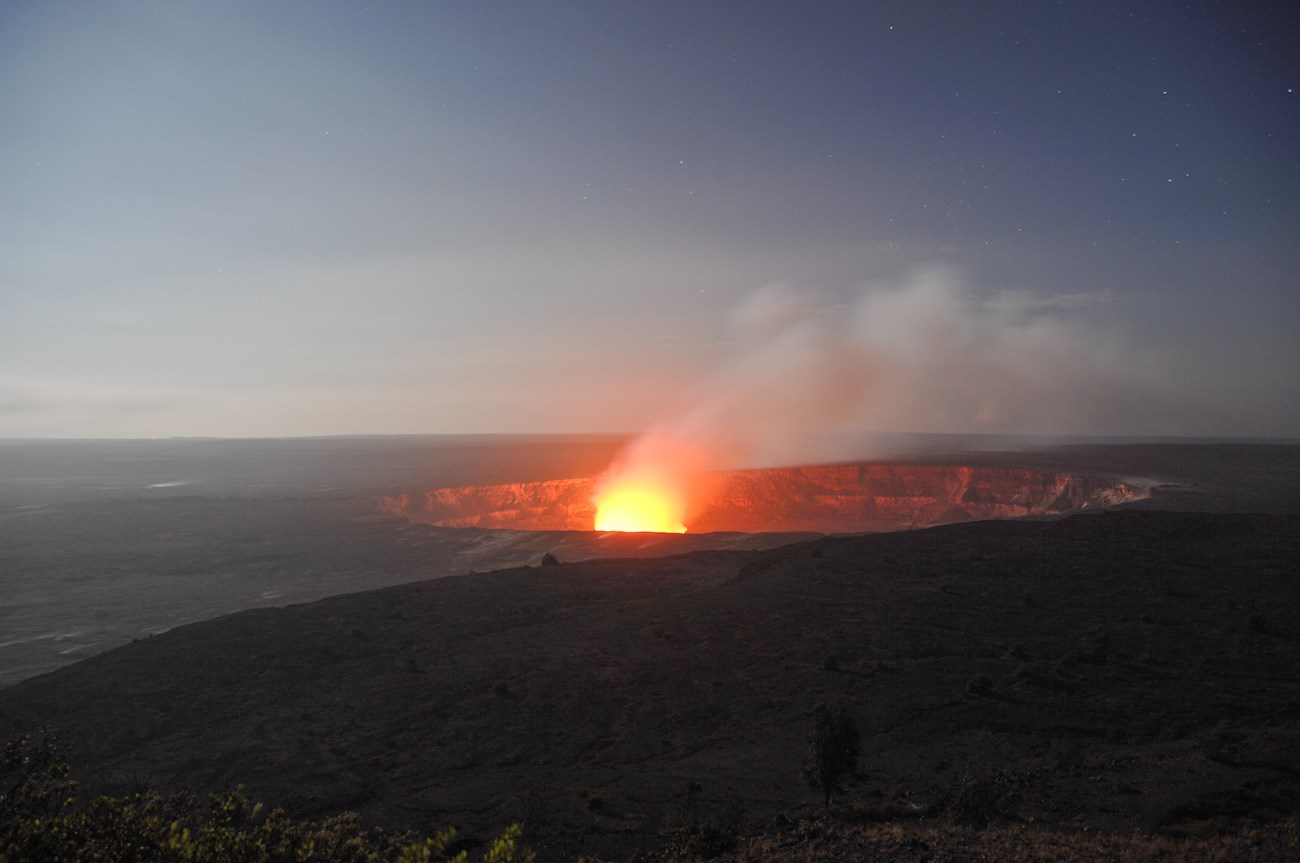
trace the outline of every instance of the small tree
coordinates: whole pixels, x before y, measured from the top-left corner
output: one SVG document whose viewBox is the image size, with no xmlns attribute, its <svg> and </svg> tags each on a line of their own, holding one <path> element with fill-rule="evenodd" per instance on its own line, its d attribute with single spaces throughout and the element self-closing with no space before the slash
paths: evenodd
<svg viewBox="0 0 1300 863">
<path fill-rule="evenodd" d="M 808 749 L 801 773 L 809 787 L 824 794 L 824 807 L 829 810 L 832 794 L 839 790 L 844 779 L 856 773 L 860 742 L 860 734 L 855 721 L 843 705 L 831 707 L 822 702 L 813 712 L 813 726 L 807 737 Z"/>
</svg>

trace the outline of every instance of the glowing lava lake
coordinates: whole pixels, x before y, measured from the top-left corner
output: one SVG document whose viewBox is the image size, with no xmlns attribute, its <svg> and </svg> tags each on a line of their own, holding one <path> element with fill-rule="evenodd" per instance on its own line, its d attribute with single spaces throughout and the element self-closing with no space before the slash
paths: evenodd
<svg viewBox="0 0 1300 863">
<path fill-rule="evenodd" d="M 827 533 L 880 532 L 983 519 L 1065 514 L 1130 502 L 1147 496 L 1147 489 L 1114 478 L 1028 468 L 866 463 L 734 471 L 707 474 L 692 491 L 692 502 L 683 521 L 690 533 L 803 531 Z M 533 531 L 591 531 L 596 522 L 598 478 L 577 478 L 534 482 L 435 489 L 385 498 L 384 511 L 417 522 L 440 526 Z"/>
</svg>

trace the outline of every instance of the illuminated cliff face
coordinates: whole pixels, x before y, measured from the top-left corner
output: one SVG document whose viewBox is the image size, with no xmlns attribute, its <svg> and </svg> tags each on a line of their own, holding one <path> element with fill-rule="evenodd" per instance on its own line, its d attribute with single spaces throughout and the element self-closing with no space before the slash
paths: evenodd
<svg viewBox="0 0 1300 863">
<path fill-rule="evenodd" d="M 687 515 L 685 526 L 693 533 L 720 531 L 760 532 L 779 531 L 854 532 L 887 531 L 974 520 L 1068 513 L 1122 503 L 1146 496 L 1144 490 L 1113 479 L 1028 469 L 874 464 L 861 464 L 728 472 L 709 475 L 694 512 Z M 597 479 L 583 478 L 531 483 L 440 489 L 386 498 L 384 512 L 439 526 L 524 530 L 592 530 L 595 524 Z"/>
</svg>

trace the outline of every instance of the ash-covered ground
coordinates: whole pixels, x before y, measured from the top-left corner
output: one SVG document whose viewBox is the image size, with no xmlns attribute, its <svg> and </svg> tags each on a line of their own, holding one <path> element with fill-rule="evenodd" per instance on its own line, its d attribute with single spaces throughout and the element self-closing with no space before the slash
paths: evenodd
<svg viewBox="0 0 1300 863">
<path fill-rule="evenodd" d="M 655 559 L 577 562 L 581 534 L 497 535 L 518 554 L 554 550 L 564 563 L 422 581 L 283 608 L 263 608 L 178 627 L 0 691 L 0 733 L 47 727 L 71 734 L 74 770 L 91 789 L 121 791 L 145 785 L 215 790 L 243 783 L 254 796 L 310 816 L 355 809 L 371 822 L 427 830 L 450 822 L 479 837 L 521 819 L 544 859 L 573 859 L 580 851 L 618 860 L 659 847 L 683 825 L 709 823 L 740 838 L 780 835 L 817 808 L 798 772 L 811 710 L 824 700 L 846 703 L 863 731 L 862 773 L 841 798 L 840 811 L 861 821 L 1002 824 L 1129 833 L 1135 829 L 1198 837 L 1232 836 L 1298 815 L 1300 592 L 1300 447 L 1277 445 L 1129 445 L 981 454 L 984 462 L 1153 479 L 1151 498 L 1110 512 L 1045 521 L 983 522 L 869 536 L 810 539 L 763 551 L 738 546 Z M 173 596 L 177 579 L 252 591 L 277 573 L 393 584 L 438 573 L 430 557 L 462 562 L 474 539 L 452 548 L 439 530 L 351 509 L 350 496 L 304 489 L 294 494 L 149 498 L 149 492 L 97 500 L 14 503 L 5 513 L 5 562 L 46 556 L 45 576 L 118 598 L 131 592 L 90 586 L 105 572 L 126 586 L 151 572 L 150 589 Z"/>
</svg>

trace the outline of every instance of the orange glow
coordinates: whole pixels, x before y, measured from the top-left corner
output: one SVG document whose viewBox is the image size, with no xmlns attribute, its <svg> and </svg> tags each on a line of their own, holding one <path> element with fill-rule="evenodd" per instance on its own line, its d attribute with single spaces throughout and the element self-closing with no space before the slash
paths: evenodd
<svg viewBox="0 0 1300 863">
<path fill-rule="evenodd" d="M 687 529 L 682 522 L 682 508 L 677 495 L 663 484 L 641 478 L 623 477 L 606 485 L 598 494 L 595 524 L 596 531 L 685 533 Z"/>
</svg>

